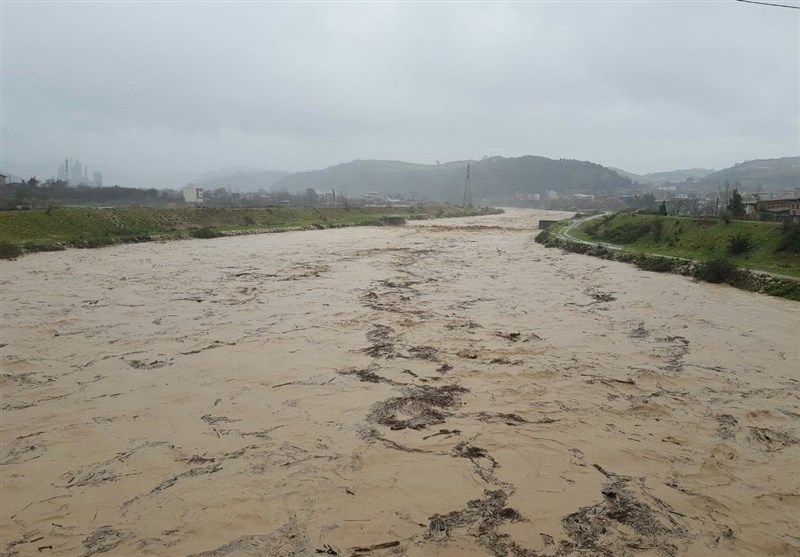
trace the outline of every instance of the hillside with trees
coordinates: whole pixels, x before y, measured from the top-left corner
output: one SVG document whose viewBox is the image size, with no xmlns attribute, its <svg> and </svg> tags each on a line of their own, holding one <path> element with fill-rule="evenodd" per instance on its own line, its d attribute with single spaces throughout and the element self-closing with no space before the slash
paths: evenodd
<svg viewBox="0 0 800 557">
<path fill-rule="evenodd" d="M 709 190 L 723 188 L 726 182 L 740 184 L 744 190 L 749 191 L 757 190 L 760 185 L 763 190 L 770 191 L 792 189 L 800 186 L 800 157 L 786 157 L 774 159 L 762 159 L 742 162 L 731 167 L 712 174 L 697 182 L 698 188 Z"/>
<path fill-rule="evenodd" d="M 315 171 L 295 173 L 277 182 L 275 188 L 297 191 L 313 188 L 323 192 L 332 189 L 352 195 L 360 195 L 372 191 L 406 197 L 416 196 L 438 201 L 459 201 L 463 195 L 467 164 L 470 164 L 472 199 L 499 199 L 513 197 L 517 192 L 546 194 L 550 190 L 561 192 L 616 193 L 632 191 L 634 185 L 630 180 L 603 166 L 590 162 L 564 159 L 556 160 L 534 156 L 524 156 L 516 158 L 489 157 L 479 161 L 460 161 L 430 165 L 410 163 L 398 161 L 358 160 Z"/>
</svg>

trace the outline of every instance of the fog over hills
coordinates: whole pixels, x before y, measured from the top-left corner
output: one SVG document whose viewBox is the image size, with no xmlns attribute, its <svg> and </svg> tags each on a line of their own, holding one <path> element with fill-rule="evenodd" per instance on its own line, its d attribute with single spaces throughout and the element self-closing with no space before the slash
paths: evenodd
<svg viewBox="0 0 800 557">
<path fill-rule="evenodd" d="M 431 164 L 386 160 L 356 160 L 316 170 L 296 172 L 255 169 L 251 167 L 232 166 L 204 173 L 188 183 L 206 189 L 225 188 L 236 193 L 286 190 L 292 193 L 301 193 L 310 188 L 356 196 L 375 191 L 385 195 L 441 201 L 460 201 L 463 195 L 467 165 L 470 164 L 472 199 L 498 200 L 511 197 L 518 193 L 545 194 L 549 191 L 619 195 L 667 184 L 685 184 L 693 190 L 712 191 L 725 186 L 725 182 L 738 183 L 746 190 L 778 191 L 800 187 L 800 156 L 745 161 L 721 170 L 696 168 L 639 174 L 586 161 L 526 155 L 519 157 L 485 157 L 480 160 L 460 160 Z M 34 171 L 46 169 L 46 164 L 36 168 L 20 166 L 21 174 L 8 170 L 17 170 L 17 166 L 6 164 L 2 170 L 12 181 L 37 176 L 40 180 L 49 176 Z"/>
<path fill-rule="evenodd" d="M 406 197 L 416 196 L 439 201 L 455 201 L 463 196 L 467 166 L 470 165 L 471 186 L 473 199 L 510 197 L 519 192 L 546 194 L 550 190 L 567 192 L 588 191 L 600 193 L 610 193 L 632 190 L 633 182 L 598 164 L 585 161 L 557 160 L 536 156 L 509 158 L 497 156 L 475 161 L 462 161 L 428 165 L 398 161 L 358 160 L 315 171 L 294 173 L 278 181 L 273 187 L 295 192 L 310 188 L 321 190 L 335 189 L 350 195 L 360 195 L 372 191 Z"/>
<path fill-rule="evenodd" d="M 218 178 L 225 178 L 233 175 L 242 173 L 246 174 L 251 173 L 256 173 L 261 171 L 261 169 L 252 167 L 242 166 L 230 166 L 222 168 L 216 170 L 208 171 L 195 178 L 195 182 L 199 183 L 200 182 Z"/>
<path fill-rule="evenodd" d="M 745 189 L 752 191 L 760 186 L 765 190 L 782 190 L 800 187 L 800 156 L 769 159 L 761 159 L 745 161 L 707 176 L 698 182 L 698 186 L 704 189 L 716 189 L 723 186 L 726 181 L 733 184 L 738 182 Z"/>
<path fill-rule="evenodd" d="M 477 160 L 454 161 L 437 164 L 426 164 L 385 160 L 357 160 L 317 170 L 292 173 L 277 171 L 237 171 L 227 175 L 222 171 L 207 174 L 205 179 L 198 178 L 192 184 L 207 188 L 227 187 L 233 191 L 286 190 L 292 193 L 300 193 L 311 187 L 321 192 L 333 190 L 351 196 L 362 195 L 372 191 L 403 197 L 415 197 L 439 201 L 459 201 L 463 195 L 467 166 L 470 165 L 472 195 L 474 199 L 498 199 L 513 197 L 516 193 L 579 192 L 618 195 L 667 183 L 682 184 L 691 179 L 693 189 L 712 190 L 724 185 L 725 181 L 738 182 L 746 189 L 754 189 L 759 185 L 766 191 L 787 189 L 800 185 L 800 157 L 792 157 L 747 161 L 719 171 L 701 168 L 675 170 L 638 175 L 616 168 L 609 168 L 593 162 L 564 159 L 554 159 L 538 156 L 506 157 L 496 156 Z"/>
<path fill-rule="evenodd" d="M 262 171 L 247 169 L 240 170 L 234 169 L 229 173 L 224 170 L 210 172 L 203 175 L 191 182 L 191 185 L 209 189 L 214 189 L 222 187 L 230 190 L 234 192 L 249 192 L 261 190 L 271 190 L 276 182 L 290 174 L 284 171 Z"/>
<path fill-rule="evenodd" d="M 699 180 L 717 171 L 713 169 L 697 168 L 648 173 L 642 175 L 633 173 L 614 167 L 608 167 L 621 175 L 641 184 L 654 185 L 662 184 L 667 182 L 674 183 L 680 183 L 684 182 L 688 179 Z"/>
<path fill-rule="evenodd" d="M 612 168 L 616 172 L 642 185 L 657 186 L 667 183 L 680 184 L 691 178 L 693 182 L 691 188 L 703 191 L 714 190 L 724 186 L 727 181 L 732 185 L 738 183 L 744 190 L 753 191 L 759 187 L 765 191 L 777 191 L 800 187 L 800 157 L 784 157 L 780 158 L 751 160 L 738 163 L 726 169 L 718 170 L 699 168 L 650 173 L 642 175 L 631 173 L 618 168 Z"/>
</svg>

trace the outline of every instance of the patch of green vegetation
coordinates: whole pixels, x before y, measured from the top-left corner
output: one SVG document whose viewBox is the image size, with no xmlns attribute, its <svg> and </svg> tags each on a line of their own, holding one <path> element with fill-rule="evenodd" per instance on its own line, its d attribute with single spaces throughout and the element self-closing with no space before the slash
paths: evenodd
<svg viewBox="0 0 800 557">
<path fill-rule="evenodd" d="M 535 242 L 542 244 L 546 244 L 548 240 L 550 235 L 550 231 L 547 229 L 543 229 L 537 234 L 535 238 Z"/>
<path fill-rule="evenodd" d="M 665 258 L 650 256 L 652 257 L 643 257 L 635 263 L 641 269 L 654 272 L 666 273 L 673 272 L 677 266 L 681 264 L 680 260 Z"/>
<path fill-rule="evenodd" d="M 579 226 L 569 231 L 570 236 L 574 237 L 574 238 L 586 241 L 596 241 L 597 239 L 589 233 L 589 231 L 582 226 Z M 588 222 L 589 224 L 594 223 L 599 223 L 599 219 L 594 219 Z M 551 229 L 552 232 L 552 226 Z"/>
<path fill-rule="evenodd" d="M 695 277 L 706 282 L 719 283 L 736 284 L 740 272 L 736 264 L 730 259 L 726 257 L 715 257 L 699 264 L 695 272 Z"/>
<path fill-rule="evenodd" d="M 740 255 L 748 252 L 753 248 L 749 235 L 740 232 L 735 234 L 728 239 L 728 244 L 727 248 L 729 253 L 732 255 Z"/>
<path fill-rule="evenodd" d="M 784 226 L 778 247 L 778 251 L 794 254 L 800 254 L 800 224 L 793 224 L 791 225 Z"/>
<path fill-rule="evenodd" d="M 14 244 L 4 241 L 0 242 L 0 259 L 13 259 L 22 255 L 22 251 L 20 247 Z"/>
<path fill-rule="evenodd" d="M 628 213 L 617 214 L 585 222 L 570 233 L 575 237 L 624 245 L 625 251 L 663 255 L 701 261 L 706 261 L 722 257 L 729 257 L 735 266 L 763 270 L 778 274 L 800 277 L 800 226 L 784 227 L 780 223 L 732 219 L 727 225 L 723 219 L 676 217 Z"/>
<path fill-rule="evenodd" d="M 62 249 L 66 246 L 85 247 L 97 247 L 119 243 L 146 241 L 155 237 L 216 237 L 209 234 L 222 235 L 226 232 L 286 228 L 303 228 L 375 224 L 399 224 L 401 218 L 455 217 L 495 213 L 502 210 L 482 208 L 471 209 L 441 205 L 427 205 L 404 208 L 386 207 L 338 207 L 332 208 L 294 207 L 228 208 L 222 207 L 140 208 L 51 208 L 47 210 L 0 211 L 0 242 L 9 246 L 8 253 L 14 253 L 13 248 L 28 252 Z"/>
<path fill-rule="evenodd" d="M 639 219 L 639 222 L 624 222 L 617 226 L 605 228 L 601 234 L 602 239 L 609 243 L 618 244 L 629 244 L 635 242 L 649 234 L 651 230 L 651 222 L 648 222 L 643 219 Z"/>
<path fill-rule="evenodd" d="M 781 297 L 796 301 L 800 301 L 800 283 L 789 283 L 785 281 L 783 282 L 775 283 L 763 289 L 763 292 L 769 295 Z"/>
<path fill-rule="evenodd" d="M 224 235 L 212 229 L 207 227 L 202 227 L 204 228 L 194 229 L 189 231 L 189 236 L 194 238 L 203 239 L 207 239 L 218 238 Z"/>
</svg>

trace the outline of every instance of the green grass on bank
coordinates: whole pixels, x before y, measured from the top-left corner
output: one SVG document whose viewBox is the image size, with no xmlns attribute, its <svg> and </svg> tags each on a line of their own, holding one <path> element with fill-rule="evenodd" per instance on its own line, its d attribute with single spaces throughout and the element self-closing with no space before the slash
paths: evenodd
<svg viewBox="0 0 800 557">
<path fill-rule="evenodd" d="M 800 226 L 784 227 L 781 223 L 741 220 L 732 220 L 727 224 L 720 218 L 706 218 L 672 217 L 631 213 L 616 213 L 582 223 L 570 233 L 576 238 L 622 245 L 628 251 L 657 254 L 703 261 L 727 257 L 737 266 L 793 276 L 800 277 Z"/>
<path fill-rule="evenodd" d="M 583 229 L 583 226 L 577 226 L 570 231 L 569 234 L 576 239 L 593 242 L 599 240 L 591 236 Z M 555 232 L 559 229 L 553 229 L 553 232 Z M 559 225 L 564 227 L 566 225 Z"/>
<path fill-rule="evenodd" d="M 35 251 L 62 244 L 89 247 L 93 247 L 128 241 L 143 241 L 157 237 L 176 237 L 197 236 L 197 231 L 203 229 L 217 232 L 312 226 L 368 224 L 390 216 L 402 216 L 406 218 L 453 217 L 479 213 L 479 211 L 440 205 L 393 207 L 323 208 L 319 211 L 311 207 L 217 208 L 195 207 L 173 208 L 55 208 L 47 210 L 13 211 L 0 212 L 0 247 L 12 254 L 18 250 Z"/>
</svg>

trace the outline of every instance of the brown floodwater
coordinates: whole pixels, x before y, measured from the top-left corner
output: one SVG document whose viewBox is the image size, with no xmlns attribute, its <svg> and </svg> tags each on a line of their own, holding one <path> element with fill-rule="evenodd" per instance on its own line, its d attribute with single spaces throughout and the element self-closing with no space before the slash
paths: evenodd
<svg viewBox="0 0 800 557">
<path fill-rule="evenodd" d="M 517 209 L 495 216 L 415 222 L 402 227 L 367 227 L 135 245 L 31 255 L 2 264 L 0 554 L 5 555 L 347 556 L 596 555 L 800 555 L 800 327 L 798 303 L 638 269 L 628 265 L 544 248 L 534 242 L 537 220 L 566 215 Z"/>
</svg>

